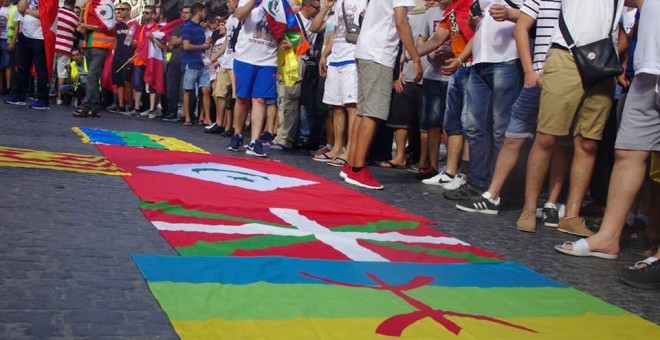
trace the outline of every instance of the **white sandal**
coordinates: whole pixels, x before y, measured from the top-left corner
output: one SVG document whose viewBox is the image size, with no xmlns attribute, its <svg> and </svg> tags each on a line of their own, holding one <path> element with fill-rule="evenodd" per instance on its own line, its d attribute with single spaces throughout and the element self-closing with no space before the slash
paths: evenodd
<svg viewBox="0 0 660 340">
<path fill-rule="evenodd" d="M 601 252 L 595 252 L 591 251 L 590 247 L 586 239 L 582 238 L 574 242 L 570 242 L 568 241 L 561 245 L 556 245 L 555 250 L 565 254 L 580 257 L 595 257 L 605 259 L 613 260 L 617 258 L 619 254 L 609 254 Z M 567 249 L 563 248 L 567 245 L 571 245 L 572 249 Z"/>
</svg>

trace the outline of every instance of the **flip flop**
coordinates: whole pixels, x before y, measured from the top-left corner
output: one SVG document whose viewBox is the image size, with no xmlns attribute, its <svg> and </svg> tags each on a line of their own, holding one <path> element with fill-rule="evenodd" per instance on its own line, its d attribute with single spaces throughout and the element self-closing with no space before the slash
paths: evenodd
<svg viewBox="0 0 660 340">
<path fill-rule="evenodd" d="M 574 242 L 568 241 L 561 245 L 555 245 L 555 250 L 565 254 L 580 257 L 595 257 L 605 259 L 613 260 L 617 258 L 619 254 L 609 254 L 601 252 L 597 252 L 591 251 L 590 247 L 586 239 L 582 238 Z M 563 247 L 567 245 L 571 245 L 573 249 L 566 249 Z"/>
<path fill-rule="evenodd" d="M 77 106 L 72 113 L 73 116 L 76 117 L 88 117 L 89 115 L 89 108 L 88 108 L 84 106 Z"/>
<path fill-rule="evenodd" d="M 323 153 L 321 154 L 320 154 L 313 156 L 313 160 L 315 161 L 322 162 L 330 162 L 334 159 L 324 153 Z"/>
<path fill-rule="evenodd" d="M 638 261 L 632 266 L 628 268 L 632 269 L 641 269 L 646 267 L 649 266 L 660 259 L 657 258 L 652 256 L 651 257 L 647 257 L 646 259 L 639 261 Z"/>
<path fill-rule="evenodd" d="M 392 162 L 388 160 L 389 161 L 383 161 L 378 163 L 378 166 L 383 168 L 392 169 L 405 169 L 406 167 L 406 165 L 401 165 L 395 164 Z"/>
<path fill-rule="evenodd" d="M 326 163 L 327 165 L 337 167 L 342 167 L 347 164 L 348 164 L 348 161 L 340 157 L 335 157 L 335 158 L 330 161 L 331 162 Z M 340 163 L 337 163 L 338 162 Z"/>
</svg>

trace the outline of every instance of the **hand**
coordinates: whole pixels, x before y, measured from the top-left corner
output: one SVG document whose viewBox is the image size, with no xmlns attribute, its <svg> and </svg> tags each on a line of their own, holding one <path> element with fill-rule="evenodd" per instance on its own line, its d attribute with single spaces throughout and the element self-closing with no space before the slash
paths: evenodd
<svg viewBox="0 0 660 340">
<path fill-rule="evenodd" d="M 492 18 L 496 21 L 502 22 L 507 20 L 508 16 L 507 6 L 503 5 L 504 4 L 495 3 L 490 6 L 489 11 L 490 14 Z"/>
<path fill-rule="evenodd" d="M 153 37 L 153 33 L 152 32 L 148 32 L 147 34 L 147 38 L 152 39 Z"/>
<path fill-rule="evenodd" d="M 85 33 L 86 31 L 86 25 L 84 24 L 80 24 L 76 29 L 77 31 L 81 33 Z"/>
<path fill-rule="evenodd" d="M 460 59 L 456 58 L 451 58 L 447 60 L 446 59 L 444 66 L 441 67 L 441 73 L 448 76 L 453 74 L 460 67 L 462 63 L 461 63 Z"/>
<path fill-rule="evenodd" d="M 9 43 L 7 48 L 9 52 L 12 52 L 14 49 L 15 44 L 13 43 Z"/>
<path fill-rule="evenodd" d="M 537 86 L 538 86 L 538 76 L 536 72 L 534 71 L 530 71 L 532 72 L 525 72 L 524 77 L 524 88 L 531 88 Z"/>
<path fill-rule="evenodd" d="M 282 49 L 286 50 L 292 47 L 292 45 L 288 40 L 284 39 L 280 41 L 279 46 Z"/>
<path fill-rule="evenodd" d="M 617 76 L 617 82 L 622 88 L 627 89 L 629 88 L 631 83 L 625 73 L 621 74 L 622 75 Z"/>
<path fill-rule="evenodd" d="M 324 56 L 322 56 L 319 61 L 319 75 L 324 78 L 328 77 L 327 76 L 327 58 Z"/>
<path fill-rule="evenodd" d="M 335 2 L 335 0 L 325 0 L 324 2 L 324 6 L 327 8 L 332 8 L 334 6 Z"/>
<path fill-rule="evenodd" d="M 413 61 L 413 66 L 415 74 L 413 81 L 414 83 L 418 83 L 422 80 L 423 74 L 423 69 L 422 64 L 420 59 L 418 59 Z"/>
<path fill-rule="evenodd" d="M 400 94 L 404 92 L 404 80 L 402 72 L 399 78 L 393 82 L 393 88 L 395 92 Z"/>
</svg>

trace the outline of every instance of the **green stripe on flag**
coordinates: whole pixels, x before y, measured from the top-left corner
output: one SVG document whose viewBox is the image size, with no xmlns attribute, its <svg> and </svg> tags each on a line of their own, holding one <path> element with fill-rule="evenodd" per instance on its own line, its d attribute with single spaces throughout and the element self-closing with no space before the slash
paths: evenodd
<svg viewBox="0 0 660 340">
<path fill-rule="evenodd" d="M 314 236 L 300 236 L 261 235 L 240 239 L 215 242 L 198 241 L 193 246 L 179 247 L 175 249 L 180 255 L 185 256 L 230 255 L 239 250 L 249 251 L 270 249 L 276 247 L 302 244 L 317 240 Z"/>
<path fill-rule="evenodd" d="M 411 221 L 402 221 L 384 220 L 379 221 L 367 223 L 363 225 L 349 225 L 338 227 L 332 228 L 333 231 L 350 232 L 370 232 L 385 231 L 407 229 L 414 229 L 419 227 L 419 222 Z"/>
<path fill-rule="evenodd" d="M 126 141 L 127 144 L 131 146 L 138 146 L 156 149 L 168 149 L 160 143 L 155 142 L 148 136 L 142 133 L 137 132 L 121 131 L 113 131 L 113 133 L 119 136 Z"/>
<path fill-rule="evenodd" d="M 459 258 L 468 260 L 474 263 L 495 263 L 504 262 L 502 259 L 485 257 L 477 255 L 466 249 L 466 252 L 458 252 L 447 249 L 436 249 L 424 247 L 416 245 L 406 245 L 401 243 L 384 241 L 365 240 L 363 241 L 381 246 L 417 253 L 422 253 L 426 254 L 452 258 Z"/>
<path fill-rule="evenodd" d="M 414 307 L 388 291 L 315 284 L 296 285 L 288 284 L 271 284 L 262 282 L 246 285 L 222 285 L 210 283 L 197 284 L 165 282 L 149 282 L 150 288 L 171 320 L 207 320 L 213 318 L 232 320 L 253 320 L 291 319 L 301 317 L 328 318 L 386 317 L 414 311 Z M 501 318 L 534 317 L 579 316 L 589 313 L 600 315 L 628 315 L 627 311 L 571 288 L 474 288 L 422 287 L 405 293 L 433 309 Z"/>
</svg>

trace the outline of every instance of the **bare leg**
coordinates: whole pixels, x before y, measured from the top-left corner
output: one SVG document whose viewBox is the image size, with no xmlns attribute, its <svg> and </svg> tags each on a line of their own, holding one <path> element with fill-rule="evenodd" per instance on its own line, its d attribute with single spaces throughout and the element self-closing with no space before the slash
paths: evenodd
<svg viewBox="0 0 660 340">
<path fill-rule="evenodd" d="M 423 131 L 421 132 L 420 133 L 420 152 L 419 167 L 420 169 L 426 167 L 428 163 L 428 133 L 427 131 Z"/>
<path fill-rule="evenodd" d="M 535 139 L 528 158 L 526 179 L 525 196 L 525 204 L 522 211 L 531 214 L 535 214 L 539 195 L 541 190 L 554 148 L 557 142 L 557 137 L 552 135 L 537 132 Z"/>
<path fill-rule="evenodd" d="M 574 150 L 573 163 L 571 167 L 569 192 L 566 207 L 566 212 L 564 218 L 578 217 L 592 173 L 598 144 L 597 141 L 588 139 L 577 135 L 574 139 Z"/>
<path fill-rule="evenodd" d="M 333 146 L 331 151 L 326 154 L 328 157 L 332 158 L 340 156 L 343 152 L 345 133 L 346 133 L 347 113 L 342 106 L 333 106 L 332 113 L 332 124 L 334 132 L 334 141 Z"/>
<path fill-rule="evenodd" d="M 118 106 L 123 109 L 125 107 L 124 92 L 124 87 L 122 86 L 117 86 L 117 94 Z"/>
<path fill-rule="evenodd" d="M 461 157 L 463 146 L 463 136 L 460 134 L 456 135 L 452 135 L 448 136 L 447 141 L 447 163 L 445 168 L 445 172 L 451 175 L 455 175 L 458 173 Z"/>
<path fill-rule="evenodd" d="M 571 148 L 566 146 L 558 145 L 554 150 L 550 166 L 549 183 L 549 193 L 548 202 L 555 204 L 561 192 L 564 180 L 570 166 Z"/>
<path fill-rule="evenodd" d="M 134 102 L 136 112 L 141 110 L 141 104 L 142 92 L 140 91 L 134 91 Z M 188 104 L 190 101 L 190 94 L 187 95 L 189 95 L 188 100 Z M 188 114 L 187 119 L 188 122 L 190 117 L 190 116 Z M 185 92 L 184 94 L 184 101 L 185 99 Z"/>
<path fill-rule="evenodd" d="M 328 114 L 326 114 L 325 126 L 326 132 L 326 145 L 334 145 L 335 136 L 333 120 L 333 116 Z"/>
<path fill-rule="evenodd" d="M 527 139 L 523 138 L 515 138 L 505 137 L 504 142 L 497 159 L 493 176 L 488 191 L 493 199 L 499 198 L 503 186 L 509 176 L 519 160 L 521 149 Z"/>
<path fill-rule="evenodd" d="M 437 170 L 439 162 L 439 157 L 440 137 L 442 133 L 442 127 L 432 127 L 434 128 L 429 128 L 428 133 L 427 141 L 428 151 L 428 157 L 430 165 L 433 169 Z"/>
<path fill-rule="evenodd" d="M 266 106 L 265 99 L 261 98 L 252 98 L 251 123 L 251 139 L 253 140 L 257 139 L 263 130 L 265 122 L 266 114 Z"/>
<path fill-rule="evenodd" d="M 224 126 L 225 120 L 225 116 L 226 106 L 227 102 L 225 98 L 219 97 L 215 97 L 216 103 L 216 125 L 219 126 Z"/>
<path fill-rule="evenodd" d="M 57 78 L 57 96 L 56 100 L 59 101 L 61 100 L 61 96 L 60 87 L 65 84 L 66 80 L 65 78 Z M 8 88 L 8 82 L 7 85 L 4 87 Z"/>
<path fill-rule="evenodd" d="M 399 165 L 406 166 L 406 141 L 408 137 L 408 128 L 399 128 L 395 130 L 394 136 L 396 147 L 396 151 L 395 156 L 390 162 L 395 165 Z"/>
<path fill-rule="evenodd" d="M 184 90 L 183 99 L 183 104 L 184 123 L 188 124 L 191 123 L 190 108 L 190 98 L 191 94 L 189 90 Z M 136 98 L 136 103 L 140 103 L 137 100 L 137 96 Z"/>
<path fill-rule="evenodd" d="M 375 134 L 377 125 L 377 119 L 372 117 L 362 116 L 356 123 L 353 129 L 353 133 L 357 135 L 354 140 L 356 145 L 352 148 L 356 152 L 349 154 L 353 162 L 348 162 L 354 167 L 365 167 L 367 155 Z"/>
<path fill-rule="evenodd" d="M 233 125 L 235 132 L 235 134 L 242 135 L 243 131 L 245 127 L 245 122 L 251 102 L 251 98 L 237 98 L 234 107 L 234 115 Z"/>
<path fill-rule="evenodd" d="M 272 104 L 267 106 L 266 111 L 266 126 L 265 130 L 270 132 L 274 134 L 277 131 L 278 127 L 278 107 L 274 104 Z"/>
</svg>

